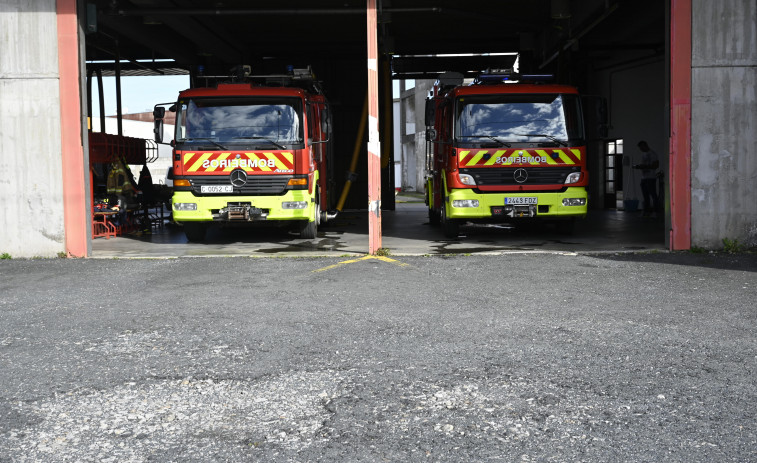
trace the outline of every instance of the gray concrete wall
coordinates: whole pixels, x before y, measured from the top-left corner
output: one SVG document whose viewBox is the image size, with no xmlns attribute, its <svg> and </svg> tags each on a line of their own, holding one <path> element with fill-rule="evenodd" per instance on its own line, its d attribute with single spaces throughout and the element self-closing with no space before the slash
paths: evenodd
<svg viewBox="0 0 757 463">
<path fill-rule="evenodd" d="M 752 246 L 757 245 L 757 103 L 755 95 L 757 84 L 757 4 L 752 0 L 693 0 L 692 53 L 692 245 L 707 248 L 722 248 L 725 237 Z"/>
<path fill-rule="evenodd" d="M 56 0 L 0 0 L 0 173 L 0 254 L 7 253 L 14 257 L 53 256 L 65 251 L 62 194 L 62 175 L 56 10 Z"/>
</svg>

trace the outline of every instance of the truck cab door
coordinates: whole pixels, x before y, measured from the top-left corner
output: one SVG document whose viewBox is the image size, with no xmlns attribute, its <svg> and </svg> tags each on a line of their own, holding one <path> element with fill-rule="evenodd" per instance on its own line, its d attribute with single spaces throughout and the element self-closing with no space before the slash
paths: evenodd
<svg viewBox="0 0 757 463">
<path fill-rule="evenodd" d="M 433 202 L 435 210 L 440 210 L 444 199 L 444 183 L 442 177 L 443 172 L 447 169 L 448 164 L 447 159 L 450 155 L 451 145 L 451 105 L 446 101 L 440 105 L 435 115 L 436 121 L 436 140 L 433 145 L 433 176 L 432 180 L 433 190 Z"/>
</svg>

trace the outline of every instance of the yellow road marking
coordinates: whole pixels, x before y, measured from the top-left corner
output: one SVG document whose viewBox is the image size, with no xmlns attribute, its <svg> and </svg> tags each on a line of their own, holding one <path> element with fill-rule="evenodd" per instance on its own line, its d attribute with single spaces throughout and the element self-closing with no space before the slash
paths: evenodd
<svg viewBox="0 0 757 463">
<path fill-rule="evenodd" d="M 346 265 L 372 259 L 394 264 L 401 267 L 408 267 L 411 265 L 383 256 L 378 256 L 368 255 L 363 257 L 344 261 L 322 268 L 312 271 L 312 273 L 320 272 L 330 270 Z"/>
</svg>

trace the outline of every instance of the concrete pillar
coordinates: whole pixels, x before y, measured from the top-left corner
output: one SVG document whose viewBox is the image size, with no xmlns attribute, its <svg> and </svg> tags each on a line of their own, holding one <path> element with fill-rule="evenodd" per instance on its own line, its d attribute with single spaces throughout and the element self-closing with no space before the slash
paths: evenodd
<svg viewBox="0 0 757 463">
<path fill-rule="evenodd" d="M 691 191 L 692 245 L 707 248 L 722 248 L 724 239 L 734 240 L 749 246 L 757 246 L 757 130 L 757 12 L 757 5 L 753 0 L 692 1 L 691 134 Z"/>
<path fill-rule="evenodd" d="M 0 69 L 0 170 L 4 174 L 0 178 L 0 254 L 7 253 L 14 257 L 50 257 L 66 252 L 61 149 L 61 115 L 56 4 L 56 0 L 4 0 L 0 6 Z"/>
</svg>

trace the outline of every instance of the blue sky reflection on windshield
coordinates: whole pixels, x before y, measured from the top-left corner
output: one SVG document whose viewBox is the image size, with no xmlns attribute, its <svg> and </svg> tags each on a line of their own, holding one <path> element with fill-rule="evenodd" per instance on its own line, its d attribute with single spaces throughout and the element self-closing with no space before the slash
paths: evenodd
<svg viewBox="0 0 757 463">
<path fill-rule="evenodd" d="M 563 100 L 560 95 L 550 94 L 548 95 L 506 95 L 466 96 L 458 99 L 457 136 L 462 138 L 479 136 L 486 137 L 495 137 L 507 142 L 522 142 L 533 141 L 534 137 L 526 134 L 541 134 L 561 140 L 568 140 L 568 134 L 563 111 Z"/>
<path fill-rule="evenodd" d="M 217 141 L 232 141 L 245 138 L 262 138 L 281 143 L 295 143 L 300 141 L 302 137 L 300 120 L 295 100 L 292 104 L 269 102 L 249 102 L 243 105 L 238 102 L 210 100 L 189 100 L 182 104 L 178 122 L 180 129 L 180 133 L 186 133 L 185 138 L 211 138 Z"/>
</svg>

